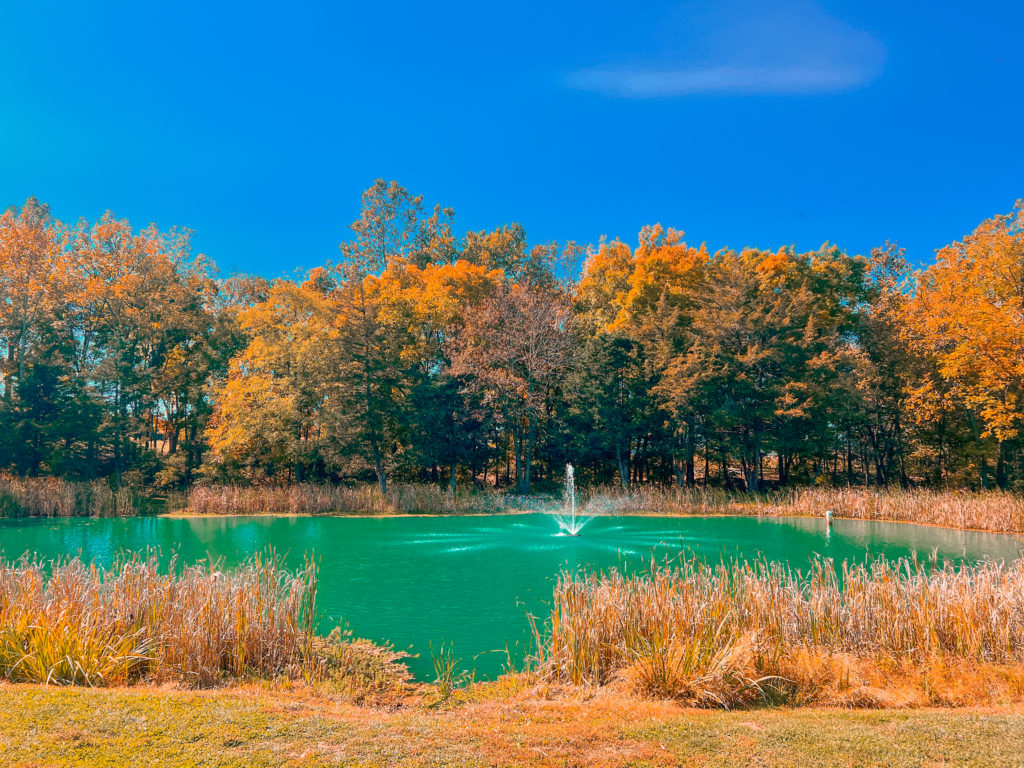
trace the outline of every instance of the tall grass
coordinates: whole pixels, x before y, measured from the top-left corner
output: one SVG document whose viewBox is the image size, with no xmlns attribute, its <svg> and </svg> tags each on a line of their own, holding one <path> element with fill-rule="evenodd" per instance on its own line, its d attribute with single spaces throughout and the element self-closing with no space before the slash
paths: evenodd
<svg viewBox="0 0 1024 768">
<path fill-rule="evenodd" d="M 583 491 L 581 504 L 590 514 L 604 514 L 821 516 L 830 509 L 837 518 L 923 523 L 955 528 L 1000 532 L 1024 532 L 1024 496 L 999 491 L 977 492 L 951 490 L 836 488 L 801 488 L 755 494 L 709 489 L 668 488 L 657 486 L 642 486 L 624 492 L 619 486 L 600 486 Z M 287 486 L 195 486 L 188 496 L 188 511 L 198 514 L 280 514 L 305 515 L 355 514 L 376 515 L 413 514 L 479 514 L 518 510 L 552 511 L 560 500 L 546 497 L 522 497 L 496 491 L 486 492 L 464 491 L 454 495 L 435 485 L 395 484 L 383 495 L 374 484 L 353 487 L 315 484 L 303 484 Z"/>
<path fill-rule="evenodd" d="M 143 499 L 137 491 L 125 486 L 114 488 L 105 481 L 70 481 L 52 477 L 18 478 L 0 474 L 0 517 L 60 517 L 85 516 L 104 517 L 133 515 L 143 508 Z"/>
<path fill-rule="evenodd" d="M 311 565 L 294 574 L 283 569 L 276 557 L 257 557 L 238 568 L 224 571 L 210 563 L 161 569 L 156 558 L 128 557 L 106 570 L 73 559 L 47 564 L 23 559 L 16 562 L 0 561 L 0 677 L 13 681 L 92 685 L 171 680 L 195 686 L 209 686 L 227 679 L 302 675 L 309 663 L 313 637 L 311 625 L 316 593 L 316 573 Z"/>
<path fill-rule="evenodd" d="M 711 489 L 695 489 L 640 486 L 624 492 L 619 486 L 600 486 L 583 491 L 581 503 L 592 514 L 613 513 L 675 515 L 790 515 L 821 516 L 830 509 L 835 517 L 919 523 L 996 532 L 1024 532 L 1024 496 L 1000 491 L 974 492 L 953 490 L 836 488 L 800 488 L 754 494 Z M 522 497 L 499 491 L 462 490 L 454 495 L 435 485 L 395 483 L 382 495 L 376 485 L 344 486 L 325 484 L 299 484 L 287 486 L 210 485 L 193 487 L 185 498 L 167 502 L 167 507 L 186 507 L 194 514 L 255 515 L 263 514 L 308 515 L 482 514 L 518 510 L 552 511 L 560 502 L 560 497 Z M 125 486 L 115 488 L 103 481 L 79 482 L 53 478 L 22 478 L 0 475 L 0 517 L 128 516 L 143 511 L 148 501 L 135 489 Z"/>
<path fill-rule="evenodd" d="M 461 492 L 454 495 L 434 485 L 393 484 L 385 495 L 374 485 L 352 487 L 321 484 L 298 484 L 287 486 L 238 486 L 234 485 L 196 486 L 190 492 L 188 506 L 190 512 L 197 514 L 224 514 L 247 515 L 270 514 L 301 515 L 351 514 L 368 515 L 420 514 L 469 514 L 502 511 L 511 503 L 512 497 L 497 492 L 488 493 Z"/>
<path fill-rule="evenodd" d="M 883 666 L 953 662 L 1021 665 L 1024 661 L 1024 562 L 980 564 L 959 569 L 905 559 L 835 568 L 830 560 L 819 561 L 805 574 L 773 562 L 738 562 L 709 566 L 692 559 L 672 567 L 654 566 L 649 574 L 625 576 L 615 570 L 606 574 L 562 575 L 555 589 L 548 636 L 540 644 L 539 668 L 554 679 L 575 684 L 604 684 L 623 676 L 642 691 L 690 699 L 698 703 L 730 704 L 785 689 L 807 673 L 793 670 L 796 660 L 812 660 L 818 674 L 836 678 L 835 659 L 844 656 Z"/>
<path fill-rule="evenodd" d="M 823 516 L 826 510 L 832 510 L 835 517 L 931 524 L 945 527 L 1000 532 L 1024 532 L 1024 497 L 1014 493 L 999 491 L 973 492 L 960 490 L 836 488 L 814 487 L 788 489 L 760 494 L 750 494 L 711 489 L 693 489 L 647 486 L 625 491 L 618 487 L 593 488 L 587 493 L 594 510 L 599 513 L 603 507 L 629 513 L 679 515 L 760 515 L 773 516 L 794 515 Z"/>
</svg>

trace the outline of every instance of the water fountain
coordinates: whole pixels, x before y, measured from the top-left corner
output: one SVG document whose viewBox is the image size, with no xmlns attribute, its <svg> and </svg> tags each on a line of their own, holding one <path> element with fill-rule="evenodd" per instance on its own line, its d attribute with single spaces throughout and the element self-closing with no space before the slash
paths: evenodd
<svg viewBox="0 0 1024 768">
<path fill-rule="evenodd" d="M 585 524 L 590 520 L 592 516 L 583 514 L 577 515 L 577 504 L 574 477 L 574 470 L 572 464 L 567 464 L 566 469 L 565 492 L 567 512 L 554 517 L 562 532 L 570 536 L 578 536 Z"/>
</svg>

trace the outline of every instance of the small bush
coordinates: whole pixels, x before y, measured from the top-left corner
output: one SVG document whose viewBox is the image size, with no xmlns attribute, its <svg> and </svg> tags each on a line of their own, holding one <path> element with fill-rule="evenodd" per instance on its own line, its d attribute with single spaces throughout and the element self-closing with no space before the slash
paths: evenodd
<svg viewBox="0 0 1024 768">
<path fill-rule="evenodd" d="M 330 693 L 339 695 L 358 704 L 395 705 L 410 689 L 410 676 L 408 668 L 402 663 L 403 655 L 396 652 L 392 647 L 357 638 L 339 628 L 335 628 L 326 638 L 318 638 L 314 641 L 313 654 L 316 660 L 315 674 L 320 685 Z"/>
</svg>

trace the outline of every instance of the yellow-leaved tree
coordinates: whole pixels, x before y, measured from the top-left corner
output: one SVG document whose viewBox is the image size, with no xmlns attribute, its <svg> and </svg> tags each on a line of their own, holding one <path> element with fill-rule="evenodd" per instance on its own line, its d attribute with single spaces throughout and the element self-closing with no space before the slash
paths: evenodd
<svg viewBox="0 0 1024 768">
<path fill-rule="evenodd" d="M 996 482 L 1002 485 L 1006 483 L 1005 443 L 1018 437 L 1024 421 L 1024 201 L 1018 201 L 1013 212 L 986 220 L 970 235 L 938 251 L 936 264 L 921 273 L 914 299 L 907 304 L 905 322 L 912 345 L 933 358 L 949 392 L 965 409 L 977 436 L 996 441 Z M 986 460 L 982 457 L 980 470 L 983 484 L 988 485 Z"/>
</svg>

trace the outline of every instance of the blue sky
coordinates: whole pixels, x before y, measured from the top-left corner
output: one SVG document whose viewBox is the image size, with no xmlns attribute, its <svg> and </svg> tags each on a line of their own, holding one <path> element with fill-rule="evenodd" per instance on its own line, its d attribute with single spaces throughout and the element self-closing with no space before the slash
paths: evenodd
<svg viewBox="0 0 1024 768">
<path fill-rule="evenodd" d="M 396 179 L 428 201 L 453 206 L 460 231 L 520 221 L 533 241 L 619 237 L 632 242 L 642 224 L 658 222 L 686 230 L 688 241 L 718 247 L 816 247 L 827 240 L 859 254 L 888 239 L 898 240 L 918 262 L 1024 195 L 1024 7 L 1021 3 L 741 1 L 708 2 L 330 3 L 51 3 L 5 3 L 0 23 L 0 205 L 20 202 L 33 193 L 65 220 L 98 217 L 106 208 L 136 224 L 181 225 L 195 230 L 195 246 L 229 271 L 288 274 L 332 259 L 358 209 L 360 192 L 378 177 Z"/>
</svg>

